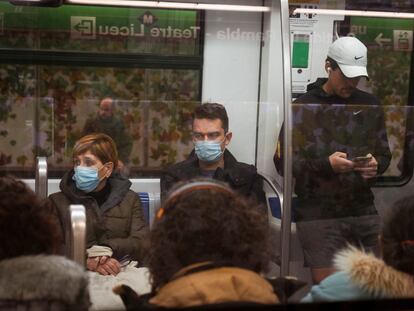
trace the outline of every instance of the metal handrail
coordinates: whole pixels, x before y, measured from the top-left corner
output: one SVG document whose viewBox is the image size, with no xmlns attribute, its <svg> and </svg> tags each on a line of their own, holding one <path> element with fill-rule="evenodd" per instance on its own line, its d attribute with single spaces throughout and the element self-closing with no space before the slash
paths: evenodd
<svg viewBox="0 0 414 311">
<path fill-rule="evenodd" d="M 86 216 L 85 207 L 82 205 L 69 205 L 70 219 L 70 258 L 82 266 L 86 265 L 85 264 L 86 244 Z"/>
<path fill-rule="evenodd" d="M 283 201 L 284 199 L 283 194 L 283 190 L 281 185 L 269 175 L 261 172 L 259 172 L 259 174 L 261 177 L 277 195 L 280 203 L 281 209 L 281 215 L 283 215 Z"/>
<path fill-rule="evenodd" d="M 47 175 L 48 171 L 47 162 L 47 158 L 45 157 L 37 157 L 36 159 L 35 180 L 35 191 L 37 195 L 38 196 L 43 199 L 47 198 L 48 192 L 48 184 Z"/>
<path fill-rule="evenodd" d="M 160 193 L 152 193 L 150 192 L 148 193 L 149 197 L 149 224 L 150 230 L 152 227 L 154 218 L 157 210 L 160 208 L 161 204 L 161 198 Z"/>
<path fill-rule="evenodd" d="M 290 249 L 291 229 L 291 214 L 292 192 L 292 133 L 292 117 L 291 104 L 292 100 L 291 89 L 291 63 L 290 40 L 290 32 L 289 5 L 288 0 L 275 1 L 279 4 L 281 27 L 280 26 L 283 57 L 283 86 L 284 122 L 285 131 L 284 132 L 284 142 L 283 155 L 284 161 L 283 166 L 284 170 L 283 191 L 284 189 L 283 211 L 281 223 L 281 276 L 288 276 L 289 274 Z"/>
</svg>

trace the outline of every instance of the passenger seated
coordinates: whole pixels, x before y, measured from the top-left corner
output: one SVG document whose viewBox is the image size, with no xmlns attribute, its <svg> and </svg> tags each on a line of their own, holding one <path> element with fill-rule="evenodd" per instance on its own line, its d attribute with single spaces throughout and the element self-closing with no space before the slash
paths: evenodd
<svg viewBox="0 0 414 311">
<path fill-rule="evenodd" d="M 150 233 L 151 247 L 149 253 L 149 267 L 152 284 L 152 293 L 148 303 L 152 305 L 175 308 L 230 302 L 244 302 L 264 304 L 272 304 L 280 302 L 271 285 L 259 274 L 266 270 L 269 264 L 267 220 L 263 213 L 251 207 L 250 203 L 226 186 L 212 181 L 200 180 L 185 184 L 173 190 L 156 215 L 153 229 Z"/>
<path fill-rule="evenodd" d="M 401 298 L 414 297 L 414 195 L 397 202 L 388 212 L 384 220 L 382 231 L 379 240 L 383 260 L 352 246 L 337 253 L 335 257 L 335 266 L 338 271 L 325 279 L 318 285 L 313 286 L 310 292 L 302 301 L 307 302 L 350 300 L 381 298 Z"/>
<path fill-rule="evenodd" d="M 50 195 L 50 199 L 56 209 L 62 229 L 63 237 L 68 229 L 69 217 L 68 209 L 70 204 L 82 204 L 86 207 L 87 233 L 86 241 L 88 249 L 87 269 L 106 275 L 117 275 L 120 271 L 121 265 L 120 261 L 126 258 L 137 261 L 142 264 L 145 254 L 144 246 L 148 232 L 138 195 L 130 190 L 131 182 L 117 172 L 118 155 L 115 143 L 110 137 L 104 134 L 92 134 L 83 137 L 76 142 L 73 151 L 74 168 L 64 175 L 60 184 L 61 192 Z"/>
<path fill-rule="evenodd" d="M 54 255 L 58 245 L 59 229 L 51 216 L 53 215 L 51 206 L 40 201 L 32 191 L 22 182 L 9 177 L 0 177 L 0 184 L 0 310 L 7 310 L 87 310 L 90 305 L 88 287 L 88 277 L 84 270 L 74 262 L 60 256 Z"/>
<path fill-rule="evenodd" d="M 201 177 L 211 178 L 228 183 L 233 190 L 247 197 L 252 197 L 265 204 L 261 206 L 264 210 L 266 200 L 262 187 L 262 181 L 254 166 L 239 162 L 236 159 L 226 148 L 232 138 L 232 132 L 229 131 L 229 120 L 225 107 L 220 104 L 214 103 L 205 103 L 196 108 L 193 115 L 193 123 L 192 123 L 194 150 L 186 160 L 167 168 L 161 178 L 161 190 L 162 200 L 175 183 L 192 179 L 192 178 Z"/>
</svg>

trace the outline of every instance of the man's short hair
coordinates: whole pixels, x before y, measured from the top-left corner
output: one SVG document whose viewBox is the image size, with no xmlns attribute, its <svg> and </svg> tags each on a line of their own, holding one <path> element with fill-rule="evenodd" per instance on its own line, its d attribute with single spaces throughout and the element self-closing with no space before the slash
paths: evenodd
<svg viewBox="0 0 414 311">
<path fill-rule="evenodd" d="M 223 127 L 225 133 L 227 133 L 229 128 L 229 122 L 227 113 L 225 108 L 223 105 L 216 103 L 205 103 L 203 104 L 202 104 L 196 108 L 193 114 L 193 122 L 195 118 L 196 119 L 207 119 L 211 120 L 220 119 L 222 123 L 222 129 Z"/>
<path fill-rule="evenodd" d="M 337 70 L 335 69 L 339 68 L 339 66 L 337 62 L 333 59 L 328 56 L 326 59 L 327 60 L 325 61 L 330 63 L 330 68 L 333 70 Z"/>
</svg>

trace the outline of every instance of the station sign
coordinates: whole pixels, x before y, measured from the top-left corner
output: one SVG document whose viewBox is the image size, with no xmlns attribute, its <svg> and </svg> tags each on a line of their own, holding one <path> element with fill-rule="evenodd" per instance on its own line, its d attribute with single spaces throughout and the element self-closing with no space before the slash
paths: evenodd
<svg viewBox="0 0 414 311">
<path fill-rule="evenodd" d="M 411 52 L 413 49 L 413 42 L 414 20 L 404 19 L 380 18 L 351 17 L 351 25 L 350 32 L 366 44 L 372 48 Z"/>
<path fill-rule="evenodd" d="M 200 17 L 198 11 L 184 10 L 173 10 L 101 7 L 93 6 L 77 6 L 67 5 L 57 8 L 18 7 L 2 2 L 0 6 L 0 47 L 17 48 L 12 44 L 19 38 L 20 44 L 24 45 L 25 35 L 30 49 L 30 41 L 37 40 L 37 46 L 43 49 L 82 50 L 90 51 L 93 45 L 105 52 L 122 52 L 172 54 L 197 54 L 200 41 Z"/>
</svg>

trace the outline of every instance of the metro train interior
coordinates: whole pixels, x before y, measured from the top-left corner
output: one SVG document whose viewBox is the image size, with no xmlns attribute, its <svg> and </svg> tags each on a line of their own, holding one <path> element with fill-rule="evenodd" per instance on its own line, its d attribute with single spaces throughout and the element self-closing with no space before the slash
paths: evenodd
<svg viewBox="0 0 414 311">
<path fill-rule="evenodd" d="M 295 193 L 294 152 L 300 129 L 296 127 L 305 112 L 291 103 L 307 92 L 309 84 L 329 76 L 325 64 L 329 47 L 339 37 L 356 37 L 367 47 L 369 79 L 360 79 L 357 88 L 378 97 L 381 106 L 375 108 L 385 117 L 385 132 L 391 156 L 388 165 L 371 186 L 375 206 L 380 218 L 399 200 L 413 193 L 414 147 L 414 64 L 413 59 L 414 1 L 344 0 L 205 0 L 201 1 L 57 0 L 13 0 L 0 2 L 0 176 L 11 175 L 22 180 L 42 198 L 58 192 L 62 176 L 73 167 L 72 151 L 76 141 L 84 135 L 86 126 L 100 112 L 102 98 L 113 98 L 111 112 L 122 125 L 124 133 L 114 138 L 122 164 L 123 173 L 132 183 L 131 189 L 139 194 L 144 207 L 144 213 L 150 227 L 161 202 L 160 179 L 164 169 L 187 158 L 193 150 L 192 111 L 202 103 L 220 103 L 226 108 L 229 118 L 229 129 L 233 134 L 231 142 L 226 148 L 241 162 L 254 165 L 263 179 L 263 188 L 266 194 L 271 240 L 272 265 L 269 273 L 271 277 L 293 276 L 309 284 L 289 299 L 292 304 L 299 303 L 313 285 L 311 270 L 305 262 L 303 248 L 297 233 L 295 210 L 300 195 Z M 123 309 L 121 301 L 97 302 L 92 300 L 94 310 Z M 273 158 L 277 149 L 282 156 L 285 175 L 276 170 Z M 105 296 L 105 291 L 95 287 L 91 298 Z M 286 144 L 278 149 L 282 124 Z M 376 301 L 367 301 L 366 308 L 382 306 Z M 388 308 L 405 307 L 403 299 Z M 82 263 L 84 255 L 78 254 L 73 258 Z M 336 124 L 338 133 L 342 124 Z"/>
</svg>

